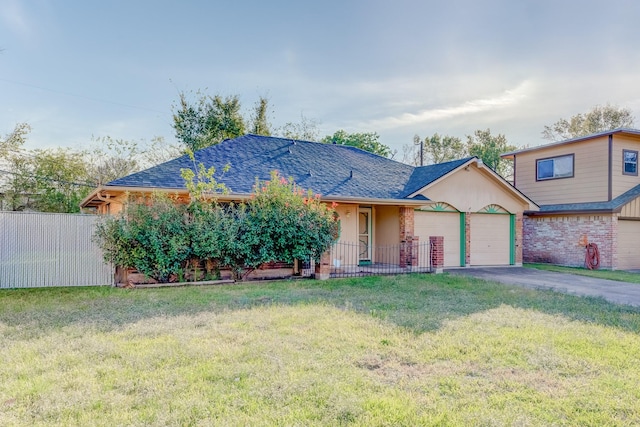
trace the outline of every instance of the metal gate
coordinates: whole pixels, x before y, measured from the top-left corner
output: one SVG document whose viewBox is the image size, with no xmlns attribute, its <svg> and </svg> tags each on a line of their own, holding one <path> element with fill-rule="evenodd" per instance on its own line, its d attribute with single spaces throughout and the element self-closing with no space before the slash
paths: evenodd
<svg viewBox="0 0 640 427">
<path fill-rule="evenodd" d="M 346 243 L 340 242 L 333 245 L 330 250 L 330 277 L 352 277 L 374 275 L 389 275 L 413 273 L 423 273 L 432 272 L 430 243 L 421 243 L 415 242 L 405 242 L 395 245 L 377 246 L 367 249 L 371 254 L 370 260 L 362 261 L 362 244 Z"/>
<path fill-rule="evenodd" d="M 21 288 L 38 287 L 111 285 L 113 281 L 113 268 L 103 262 L 101 251 L 92 240 L 99 217 L 95 215 L 18 212 L 0 212 L 0 288 Z"/>
</svg>

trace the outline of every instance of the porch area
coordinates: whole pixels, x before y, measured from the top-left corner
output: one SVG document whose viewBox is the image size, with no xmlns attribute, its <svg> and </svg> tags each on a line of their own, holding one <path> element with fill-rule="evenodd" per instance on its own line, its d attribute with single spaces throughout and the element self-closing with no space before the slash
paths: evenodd
<svg viewBox="0 0 640 427">
<path fill-rule="evenodd" d="M 323 263 L 328 263 L 329 277 L 333 278 L 342 277 L 353 277 L 373 275 L 385 275 L 415 273 L 426 273 L 434 271 L 431 256 L 431 243 L 409 242 L 391 245 L 368 247 L 361 243 L 338 242 L 332 246 L 331 250 L 323 258 Z"/>
</svg>

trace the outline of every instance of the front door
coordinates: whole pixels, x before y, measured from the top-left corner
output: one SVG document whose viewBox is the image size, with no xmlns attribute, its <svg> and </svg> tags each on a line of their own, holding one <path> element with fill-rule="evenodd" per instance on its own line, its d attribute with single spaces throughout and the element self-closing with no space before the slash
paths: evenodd
<svg viewBox="0 0 640 427">
<path fill-rule="evenodd" d="M 371 221 L 371 217 L 372 209 L 369 207 L 365 208 L 360 206 L 358 220 L 359 256 L 359 264 L 367 264 L 371 263 L 372 255 L 372 244 Z"/>
</svg>

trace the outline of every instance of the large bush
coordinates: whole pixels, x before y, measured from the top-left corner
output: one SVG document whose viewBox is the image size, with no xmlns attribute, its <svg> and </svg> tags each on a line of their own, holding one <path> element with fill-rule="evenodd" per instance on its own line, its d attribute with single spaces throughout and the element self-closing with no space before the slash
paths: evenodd
<svg viewBox="0 0 640 427">
<path fill-rule="evenodd" d="M 238 239 L 246 266 L 255 267 L 263 263 L 276 260 L 292 263 L 294 259 L 305 259 L 311 256 L 318 258 L 337 239 L 339 232 L 339 225 L 333 208 L 320 201 L 320 196 L 300 189 L 292 180 L 284 178 L 276 172 L 272 172 L 270 182 L 256 182 L 252 196 L 246 203 L 246 208 L 241 217 Z"/>
<path fill-rule="evenodd" d="M 238 204 L 219 204 L 214 197 L 203 197 L 203 191 L 195 195 L 189 205 L 181 205 L 166 197 L 156 195 L 149 200 L 139 200 L 128 203 L 122 214 L 116 217 L 108 217 L 99 225 L 95 238 L 102 250 L 106 261 L 122 267 L 131 267 L 160 282 L 167 282 L 172 274 L 178 276 L 191 260 L 196 263 L 204 262 L 207 266 L 230 267 L 237 278 L 242 269 L 253 269 L 264 263 L 275 261 L 292 262 L 296 259 L 319 258 L 339 236 L 339 226 L 333 206 L 328 206 L 320 201 L 320 196 L 299 189 L 293 181 L 273 172 L 269 182 L 256 182 L 253 193 L 248 201 Z"/>
<path fill-rule="evenodd" d="M 155 194 L 148 200 L 139 200 L 127 204 L 126 208 L 119 217 L 109 217 L 99 225 L 96 234 L 97 241 L 103 251 L 105 260 L 119 266 L 135 268 L 142 273 L 160 282 L 167 282 L 171 275 L 178 275 L 185 260 L 191 256 L 191 244 L 185 220 L 185 206 L 177 204 L 166 196 Z"/>
</svg>

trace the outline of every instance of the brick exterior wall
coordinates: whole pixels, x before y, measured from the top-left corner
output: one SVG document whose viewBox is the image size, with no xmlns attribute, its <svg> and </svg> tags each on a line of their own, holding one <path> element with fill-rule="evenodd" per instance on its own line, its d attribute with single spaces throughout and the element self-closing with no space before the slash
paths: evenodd
<svg viewBox="0 0 640 427">
<path fill-rule="evenodd" d="M 600 215 L 540 216 L 524 217 L 523 224 L 523 243 L 522 254 L 524 262 L 534 262 L 549 263 L 568 266 L 584 266 L 585 254 L 585 247 L 587 243 L 594 243 L 598 245 L 600 256 L 600 268 L 613 269 L 617 268 L 617 230 L 618 220 L 615 214 L 604 214 Z"/>
<path fill-rule="evenodd" d="M 399 207 L 400 235 L 400 242 L 405 241 L 412 240 L 414 233 L 414 207 Z"/>
<path fill-rule="evenodd" d="M 431 266 L 437 274 L 443 272 L 444 260 L 444 236 L 429 236 L 431 251 Z"/>
<path fill-rule="evenodd" d="M 523 261 L 523 212 L 517 212 L 515 220 L 515 265 L 522 265 Z"/>
<path fill-rule="evenodd" d="M 399 255 L 400 259 L 399 266 L 404 268 L 409 266 L 418 265 L 418 237 L 414 235 L 414 207 L 399 207 L 400 237 L 400 253 Z"/>
<path fill-rule="evenodd" d="M 326 280 L 330 278 L 331 266 L 330 253 L 327 251 L 322 254 L 319 262 L 316 263 L 315 268 L 315 279 L 320 280 Z"/>
</svg>

